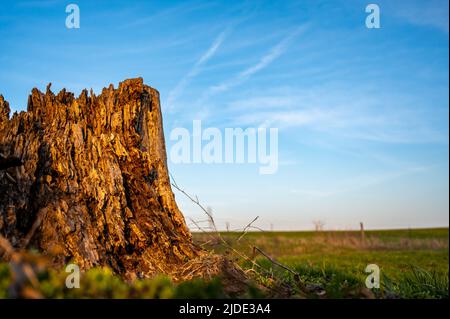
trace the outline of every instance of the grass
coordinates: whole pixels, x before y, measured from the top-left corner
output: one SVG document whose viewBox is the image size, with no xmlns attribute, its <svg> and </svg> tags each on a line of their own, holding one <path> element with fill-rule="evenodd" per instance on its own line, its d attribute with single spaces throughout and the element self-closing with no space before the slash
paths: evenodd
<svg viewBox="0 0 450 319">
<path fill-rule="evenodd" d="M 256 262 L 267 270 L 274 277 L 283 278 L 287 284 L 294 288 L 294 292 L 304 297 L 323 297 L 336 298 L 359 297 L 400 298 L 448 298 L 448 273 L 449 269 L 448 228 L 438 228 L 434 229 L 419 229 L 366 231 L 363 240 L 359 231 L 289 232 L 248 232 L 242 240 L 236 241 L 242 233 L 232 232 L 225 232 L 220 235 L 234 248 L 251 256 L 253 252 L 252 247 L 256 246 L 281 263 L 298 272 L 302 285 L 296 290 L 299 285 L 295 283 L 287 272 L 274 265 L 263 256 L 256 257 Z M 364 272 L 368 264 L 379 265 L 381 277 L 381 288 L 369 291 L 365 287 L 365 280 L 368 274 Z M 225 248 L 217 242 L 207 243 L 212 234 L 194 233 L 194 240 L 208 249 L 223 253 Z M 314 293 L 305 295 L 305 287 Z M 251 267 L 249 263 L 242 262 L 244 267 Z"/>
<path fill-rule="evenodd" d="M 448 228 L 427 229 L 367 231 L 362 240 L 360 232 L 343 231 L 335 232 L 250 232 L 240 239 L 242 233 L 234 232 L 222 232 L 221 236 L 229 245 L 223 245 L 216 234 L 210 233 L 193 233 L 194 241 L 209 251 L 234 258 L 253 280 L 254 284 L 237 296 L 243 298 L 388 298 L 448 298 L 449 265 Z M 194 279 L 180 283 L 174 283 L 166 276 L 158 276 L 152 279 L 137 280 L 131 284 L 124 282 L 107 268 L 94 268 L 82 274 L 81 278 L 80 289 L 66 289 L 65 282 L 67 272 L 44 269 L 38 272 L 38 287 L 26 290 L 25 297 L 68 298 L 220 298 L 229 297 L 220 278 L 214 278 L 209 281 Z M 0 298 L 11 298 L 12 277 L 9 265 L 5 263 L 0 263 Z M 367 275 L 365 271 L 367 264 L 377 264 L 380 269 L 381 288 L 369 290 L 364 286 Z M 254 254 L 254 245 L 269 256 L 293 271 L 283 269 L 261 254 Z M 253 258 L 253 262 L 236 257 L 234 250 Z"/>
</svg>

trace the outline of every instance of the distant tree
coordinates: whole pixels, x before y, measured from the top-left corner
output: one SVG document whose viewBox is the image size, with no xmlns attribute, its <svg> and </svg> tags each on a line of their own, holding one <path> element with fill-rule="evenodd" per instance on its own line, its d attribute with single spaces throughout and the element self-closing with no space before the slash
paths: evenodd
<svg viewBox="0 0 450 319">
<path fill-rule="evenodd" d="M 360 232 L 361 240 L 364 244 L 365 239 L 365 235 L 364 224 L 363 222 L 360 222 Z"/>
<path fill-rule="evenodd" d="M 209 205 L 206 209 L 209 215 L 209 228 L 210 230 L 214 230 L 215 228 L 213 217 L 213 211 L 211 207 Z"/>
<path fill-rule="evenodd" d="M 320 232 L 318 231 L 323 231 L 325 224 L 325 222 L 320 220 L 317 220 L 313 221 L 314 226 L 315 230 L 315 231 Z"/>
</svg>

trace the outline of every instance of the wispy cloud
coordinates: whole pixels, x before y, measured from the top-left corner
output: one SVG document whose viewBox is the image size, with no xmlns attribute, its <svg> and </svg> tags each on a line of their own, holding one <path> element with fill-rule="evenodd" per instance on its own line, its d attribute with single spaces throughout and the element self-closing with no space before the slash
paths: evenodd
<svg viewBox="0 0 450 319">
<path fill-rule="evenodd" d="M 246 126 L 276 127 L 280 129 L 297 128 L 306 128 L 319 133 L 326 133 L 332 136 L 350 139 L 395 144 L 406 144 L 429 143 L 448 144 L 448 136 L 434 129 L 427 123 L 413 123 L 414 118 L 410 116 L 402 121 L 401 117 L 398 112 L 387 115 L 368 113 L 366 114 L 353 112 L 340 107 L 332 108 L 319 108 L 321 107 L 298 110 L 265 111 L 242 115 L 236 117 L 236 124 Z"/>
<path fill-rule="evenodd" d="M 425 1 L 415 0 L 411 0 L 407 3 L 403 3 L 394 1 L 390 1 L 385 4 L 387 7 L 387 12 L 411 24 L 418 26 L 427 26 L 435 28 L 448 33 L 449 31 L 449 4 L 447 0 L 431 0 Z"/>
<path fill-rule="evenodd" d="M 416 174 L 428 171 L 433 168 L 430 166 L 415 166 L 411 167 L 407 167 L 397 171 L 357 176 L 338 182 L 335 188 L 329 189 L 292 189 L 290 192 L 294 194 L 323 198 L 338 195 L 343 193 L 352 192 L 378 185 L 406 176 L 413 174 Z"/>
<path fill-rule="evenodd" d="M 290 89 L 283 92 L 267 91 L 263 94 L 245 95 L 229 103 L 226 109 L 228 117 L 233 121 L 227 125 L 276 127 L 281 130 L 288 129 L 304 129 L 316 134 L 321 134 L 323 140 L 334 139 L 367 141 L 394 144 L 418 144 L 423 143 L 448 144 L 448 137 L 447 132 L 440 129 L 443 124 L 443 118 L 447 118 L 449 110 L 436 111 L 430 112 L 430 108 L 422 105 L 423 101 L 411 101 L 411 97 L 407 95 L 384 93 L 376 96 L 370 93 L 363 87 L 353 86 L 352 88 L 334 87 L 326 84 L 322 87 L 311 87 L 307 90 L 301 89 Z M 346 93 L 352 91 L 351 98 Z"/>
<path fill-rule="evenodd" d="M 38 1 L 21 1 L 16 4 L 18 7 L 29 8 L 44 8 L 53 6 L 61 2 L 61 0 L 40 0 Z"/>
<path fill-rule="evenodd" d="M 194 12 L 200 10 L 206 9 L 211 7 L 215 5 L 214 2 L 192 3 L 186 3 L 188 2 L 174 6 L 170 7 L 157 11 L 153 14 L 134 19 L 132 22 L 123 24 L 118 29 L 123 29 L 137 27 L 147 25 L 155 22 L 156 21 L 167 20 Z"/>
<path fill-rule="evenodd" d="M 215 39 L 211 45 L 196 62 L 187 75 L 182 78 L 178 83 L 169 93 L 166 104 L 170 110 L 174 108 L 175 101 L 192 79 L 200 73 L 202 65 L 206 63 L 210 59 L 211 59 L 222 44 L 227 35 L 230 31 L 230 28 L 228 28 L 221 32 Z"/>
<path fill-rule="evenodd" d="M 278 109 L 294 107 L 298 105 L 299 102 L 296 96 L 287 94 L 285 95 L 271 96 L 269 95 L 248 97 L 239 100 L 233 101 L 229 104 L 228 110 L 233 111 L 270 109 L 274 108 Z"/>
<path fill-rule="evenodd" d="M 300 26 L 283 38 L 283 39 L 270 49 L 268 53 L 260 58 L 260 60 L 256 64 L 245 69 L 230 79 L 222 82 L 220 84 L 209 87 L 200 99 L 200 104 L 206 100 L 212 96 L 216 94 L 224 92 L 246 81 L 252 76 L 265 68 L 278 58 L 287 50 L 289 46 L 296 37 L 307 28 L 304 26 Z"/>
</svg>

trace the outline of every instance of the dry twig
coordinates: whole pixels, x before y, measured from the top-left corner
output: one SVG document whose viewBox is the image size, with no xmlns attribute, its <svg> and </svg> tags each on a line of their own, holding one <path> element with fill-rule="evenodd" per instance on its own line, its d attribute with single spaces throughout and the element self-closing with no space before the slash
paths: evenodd
<svg viewBox="0 0 450 319">
<path fill-rule="evenodd" d="M 220 233 L 217 228 L 214 220 L 212 216 L 204 206 L 200 202 L 197 196 L 194 197 L 190 195 L 180 187 L 178 185 L 171 174 L 170 175 L 172 182 L 172 186 L 176 189 L 183 194 L 195 204 L 207 215 L 213 226 L 213 229 L 218 238 L 227 249 L 228 249 L 244 260 L 252 264 L 253 267 L 257 267 L 261 271 L 267 274 L 267 273 L 273 277 L 273 274 L 257 263 L 256 263 L 254 259 L 256 256 L 256 251 L 269 260 L 272 264 L 277 266 L 295 275 L 295 279 L 299 279 L 299 274 L 293 270 L 272 258 L 260 248 L 253 245 L 247 241 L 248 245 L 252 248 L 253 252 L 253 259 L 247 256 L 233 247 L 224 239 Z M 258 229 L 262 231 L 261 229 L 257 227 L 252 225 L 260 216 L 256 216 L 243 230 L 237 241 L 239 241 L 243 238 L 250 228 Z M 206 234 L 211 233 L 206 231 L 200 225 L 191 218 L 192 223 L 200 230 Z M 257 273 L 252 267 L 251 271 Z"/>
</svg>

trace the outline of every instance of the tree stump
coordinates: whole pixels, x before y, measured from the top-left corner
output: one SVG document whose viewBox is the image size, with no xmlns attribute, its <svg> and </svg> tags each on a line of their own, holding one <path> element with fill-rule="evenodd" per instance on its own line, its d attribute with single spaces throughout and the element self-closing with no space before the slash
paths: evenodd
<svg viewBox="0 0 450 319">
<path fill-rule="evenodd" d="M 28 100 L 27 112 L 16 113 L 9 119 L 9 104 L 0 94 L 0 150 L 3 165 L 0 169 L 0 233 L 8 239 L 15 248 L 35 248 L 52 257 L 55 263 L 63 265 L 70 261 L 85 269 L 95 266 L 108 266 L 125 278 L 150 277 L 157 273 L 172 274 L 182 265 L 200 255 L 201 251 L 193 243 L 184 219 L 176 204 L 169 180 L 161 112 L 158 91 L 144 84 L 142 78 L 124 80 L 117 89 L 111 85 L 98 96 L 84 90 L 78 98 L 64 89 L 56 95 L 50 91 L 50 83 L 45 94 L 34 88 Z"/>
</svg>

